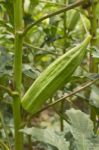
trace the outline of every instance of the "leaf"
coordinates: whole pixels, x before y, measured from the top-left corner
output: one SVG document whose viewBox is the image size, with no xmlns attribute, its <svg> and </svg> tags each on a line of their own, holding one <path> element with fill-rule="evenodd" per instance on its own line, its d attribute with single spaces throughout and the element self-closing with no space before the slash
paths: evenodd
<svg viewBox="0 0 99 150">
<path fill-rule="evenodd" d="M 80 18 L 80 13 L 79 15 L 78 11 L 74 10 L 71 10 L 68 14 L 67 12 L 68 16 L 67 15 L 68 19 L 68 28 L 70 31 L 74 31 L 73 30 L 76 26 Z"/>
<path fill-rule="evenodd" d="M 23 73 L 30 78 L 34 80 L 35 79 L 39 76 L 40 73 L 39 70 L 38 70 L 33 67 L 32 67 L 29 65 L 24 64 L 23 67 Z"/>
<path fill-rule="evenodd" d="M 99 108 L 99 90 L 97 86 L 93 85 L 92 87 L 92 91 L 90 95 L 91 102 L 95 107 Z"/>
<path fill-rule="evenodd" d="M 91 26 L 89 19 L 84 15 L 82 14 L 80 15 L 81 19 L 80 23 L 81 27 L 88 31 L 90 30 Z"/>
<path fill-rule="evenodd" d="M 92 54 L 93 58 L 99 59 L 99 51 L 97 47 L 93 47 L 92 49 L 93 53 Z"/>
<path fill-rule="evenodd" d="M 28 13 L 30 2 L 30 0 L 24 0 L 24 8 L 25 14 L 27 12 Z"/>
<path fill-rule="evenodd" d="M 4 75 L 9 75 L 9 77 L 12 73 L 12 63 L 13 57 L 12 59 L 12 54 L 8 53 L 6 48 L 2 46 L 0 46 L 0 77 L 2 77 Z"/>
<path fill-rule="evenodd" d="M 48 129 L 49 128 L 45 129 L 41 129 L 34 127 L 30 128 L 26 128 L 26 126 L 24 129 L 20 130 L 22 132 L 28 135 L 30 135 L 37 141 L 43 142 L 44 143 L 49 144 L 55 147 L 59 150 L 69 150 L 69 144 L 65 139 L 63 136 L 64 135 L 62 135 L 57 132 L 55 132 L 55 130 L 50 128 Z"/>
<path fill-rule="evenodd" d="M 68 117 L 69 117 L 71 124 L 70 129 L 73 136 L 75 140 L 76 149 L 79 150 L 96 150 L 98 146 L 99 149 L 99 136 L 95 137 L 93 131 L 93 124 L 91 120 L 90 120 L 88 115 L 84 113 L 79 110 L 70 109 L 72 110 L 68 110 L 67 113 Z"/>
<path fill-rule="evenodd" d="M 96 108 L 94 108 L 98 115 L 99 113 L 99 88 L 97 86 L 93 85 L 91 91 L 90 97 L 90 101 L 89 101 L 91 105 L 95 107 Z"/>
<path fill-rule="evenodd" d="M 39 1 L 40 0 L 29 0 L 30 2 L 29 10 L 30 9 L 29 11 L 33 9 L 38 5 Z"/>
<path fill-rule="evenodd" d="M 10 22 L 13 26 L 14 22 L 14 12 L 13 1 L 11 0 L 7 0 L 3 2 L 3 6 L 4 6 L 7 12 L 7 14 L 9 17 Z"/>
</svg>

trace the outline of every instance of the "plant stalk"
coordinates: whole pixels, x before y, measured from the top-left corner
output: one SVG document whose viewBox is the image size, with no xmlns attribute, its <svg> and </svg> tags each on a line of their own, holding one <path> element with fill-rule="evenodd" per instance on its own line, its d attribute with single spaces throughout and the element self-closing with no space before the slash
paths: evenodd
<svg viewBox="0 0 99 150">
<path fill-rule="evenodd" d="M 92 57 L 93 47 L 95 46 L 96 38 L 97 23 L 97 19 L 96 8 L 98 1 L 99 0 L 93 0 L 91 3 L 91 7 L 89 9 L 89 15 L 91 26 L 90 35 L 91 33 L 92 38 L 90 44 L 92 51 L 91 49 L 90 56 L 90 64 L 89 69 L 91 73 L 98 73 L 98 65 L 96 64 L 97 60 L 97 59 Z M 94 107 L 92 105 L 90 108 L 90 117 L 93 122 L 94 126 L 94 131 L 96 131 L 96 114 L 97 116 L 95 109 L 94 111 Z"/>
<path fill-rule="evenodd" d="M 23 27 L 23 13 L 22 0 L 15 0 L 14 3 L 14 22 L 15 38 L 14 44 L 15 48 L 14 63 L 14 90 L 18 92 L 20 94 L 13 97 L 13 109 L 14 123 L 15 139 L 15 150 L 23 150 L 23 134 L 20 132 L 19 131 L 21 127 L 22 120 L 21 115 L 21 90 L 22 74 L 22 52 L 23 38 L 21 34 Z"/>
<path fill-rule="evenodd" d="M 64 12 L 63 22 L 64 28 L 64 35 L 65 39 L 64 37 L 64 42 L 63 55 L 66 51 L 66 44 L 67 42 L 66 37 L 67 39 L 66 28 L 67 28 L 66 23 L 67 19 L 66 12 Z M 63 117 L 60 116 L 60 130 L 63 131 L 64 131 L 64 121 Z M 65 101 L 62 101 L 61 104 L 61 110 L 60 110 L 62 115 L 64 115 L 64 107 Z M 64 0 L 64 5 L 67 5 L 67 0 Z"/>
</svg>

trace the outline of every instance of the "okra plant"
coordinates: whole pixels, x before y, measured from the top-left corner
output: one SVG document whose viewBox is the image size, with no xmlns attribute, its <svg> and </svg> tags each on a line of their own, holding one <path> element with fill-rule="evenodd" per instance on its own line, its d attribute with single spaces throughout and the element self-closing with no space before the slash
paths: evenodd
<svg viewBox="0 0 99 150">
<path fill-rule="evenodd" d="M 65 1 L 57 0 L 53 1 L 39 0 L 0 0 L 0 78 L 0 130 L 0 149 L 9 150 L 24 150 L 26 147 L 28 150 L 37 149 L 38 143 L 46 143 L 42 145 L 43 149 L 49 150 L 50 149 L 54 150 L 55 148 L 61 150 L 90 150 L 88 149 L 98 150 L 99 146 L 99 91 L 98 93 L 99 87 L 98 83 L 99 77 L 98 73 L 99 51 L 99 0 L 63 0 Z M 55 125 L 51 124 L 52 128 L 51 129 L 46 126 L 46 130 L 42 125 L 38 124 L 39 128 L 32 124 L 35 123 L 35 118 L 44 111 L 47 111 L 50 119 L 49 111 L 51 111 L 54 118 Z M 55 132 L 54 126 L 55 126 L 59 129 Z M 37 141 L 36 147 L 32 145 Z"/>
</svg>

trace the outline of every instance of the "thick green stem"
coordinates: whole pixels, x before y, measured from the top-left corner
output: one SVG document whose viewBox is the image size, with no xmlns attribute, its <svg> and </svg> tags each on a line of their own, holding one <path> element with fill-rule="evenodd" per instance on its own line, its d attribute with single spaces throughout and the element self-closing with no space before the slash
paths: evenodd
<svg viewBox="0 0 99 150">
<path fill-rule="evenodd" d="M 22 0 L 14 0 L 14 23 L 15 31 L 18 31 L 22 29 L 23 25 L 23 18 L 22 20 L 23 15 L 23 11 Z"/>
<path fill-rule="evenodd" d="M 18 97 L 14 97 L 13 102 L 13 109 L 14 121 L 14 125 L 15 139 L 15 150 L 23 150 L 23 136 L 21 132 L 19 132 L 19 131 L 21 127 L 21 113 L 20 102 L 20 98 Z"/>
<path fill-rule="evenodd" d="M 95 46 L 96 37 L 97 23 L 97 19 L 96 8 L 98 1 L 99 0 L 93 0 L 92 3 L 92 4 L 89 10 L 89 16 L 91 24 L 91 28 L 90 33 L 92 35 L 92 39 L 90 44 L 92 48 Z M 96 58 L 93 58 L 92 55 L 92 50 L 90 53 L 90 64 L 89 69 L 90 67 L 90 72 L 94 73 L 98 73 L 98 67 L 96 63 L 97 59 L 96 61 Z M 94 106 L 91 106 L 90 111 L 90 117 L 92 120 L 94 124 L 94 131 L 96 131 L 96 115 L 97 115 L 93 107 Z"/>
<path fill-rule="evenodd" d="M 23 150 L 23 136 L 21 132 L 18 131 L 20 130 L 22 121 L 21 120 L 21 103 L 20 105 L 21 97 L 21 88 L 22 72 L 22 51 L 23 37 L 21 35 L 22 30 L 23 26 L 23 20 L 22 15 L 23 17 L 22 13 L 23 11 L 22 4 L 22 0 L 15 0 L 14 3 L 14 21 L 15 37 L 15 42 L 14 40 L 15 49 L 14 66 L 14 90 L 18 92 L 19 94 L 18 96 L 14 96 L 13 99 L 13 108 L 14 122 L 15 138 L 15 150 Z"/>
<path fill-rule="evenodd" d="M 19 92 L 20 94 L 21 92 L 21 86 L 22 72 L 22 49 L 23 39 L 20 33 L 16 33 L 15 36 L 15 51 L 14 66 L 14 86 L 15 90 Z"/>
</svg>

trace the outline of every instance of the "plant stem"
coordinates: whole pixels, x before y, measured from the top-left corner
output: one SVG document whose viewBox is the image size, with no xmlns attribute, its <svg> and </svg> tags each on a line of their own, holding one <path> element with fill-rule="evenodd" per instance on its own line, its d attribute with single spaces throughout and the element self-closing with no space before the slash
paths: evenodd
<svg viewBox="0 0 99 150">
<path fill-rule="evenodd" d="M 21 88 L 22 72 L 22 51 L 23 37 L 21 35 L 22 30 L 23 26 L 23 16 L 22 12 L 23 14 L 22 0 L 15 0 L 14 3 L 14 21 L 15 37 L 15 42 L 14 40 L 15 48 L 14 65 L 14 90 L 18 92 L 20 94 L 13 97 L 13 108 L 14 122 L 15 138 L 15 150 L 23 150 L 23 135 L 19 130 L 21 127 L 21 103 L 20 105 L 21 97 Z"/>
<path fill-rule="evenodd" d="M 50 52 L 52 51 L 46 49 L 46 50 L 42 48 L 34 46 L 32 44 L 25 42 L 24 41 L 24 45 L 26 45 L 28 47 L 32 48 L 31 53 L 32 51 L 32 55 L 33 54 L 32 50 L 37 50 L 44 51 L 46 53 L 51 54 L 56 56 L 60 56 L 60 55 L 54 52 Z"/>
<path fill-rule="evenodd" d="M 0 89 L 5 91 L 11 96 L 12 96 L 12 92 L 10 88 L 6 87 L 5 86 L 0 84 Z"/>
<path fill-rule="evenodd" d="M 32 143 L 32 136 L 30 135 L 28 135 L 28 140 L 29 146 L 28 144 L 29 150 L 33 150 Z"/>
<path fill-rule="evenodd" d="M 96 8 L 98 1 L 97 0 L 93 0 L 91 3 L 91 7 L 89 9 L 89 16 L 91 24 L 91 28 L 90 33 L 92 37 L 92 39 L 90 45 L 92 49 L 93 49 L 93 48 L 95 45 L 96 37 L 97 23 L 97 19 Z M 90 72 L 95 73 L 99 72 L 98 71 L 98 65 L 96 63 L 97 59 L 92 57 L 92 52 L 93 52 L 91 49 L 90 56 L 90 64 L 89 69 L 90 67 Z M 92 120 L 94 124 L 94 132 L 96 129 L 96 114 L 97 116 L 95 109 L 94 111 L 94 107 L 92 105 L 90 108 L 90 117 Z"/>
<path fill-rule="evenodd" d="M 66 12 L 64 12 L 63 22 L 64 28 L 64 35 L 65 39 L 64 37 L 64 42 L 63 55 L 66 51 L 66 43 L 67 43 L 66 39 L 67 37 L 66 30 L 67 26 L 66 28 L 66 20 L 67 22 L 66 18 L 67 20 L 66 16 Z M 63 117 L 60 116 L 60 130 L 63 131 L 64 131 L 64 121 Z M 64 107 L 65 101 L 62 101 L 61 104 L 61 110 L 60 111 L 63 116 L 64 114 Z M 64 0 L 64 5 L 66 5 L 67 1 L 68 0 Z"/>
<path fill-rule="evenodd" d="M 64 12 L 72 9 L 81 5 L 86 1 L 83 0 L 81 0 L 79 1 L 69 5 L 68 6 L 61 9 L 57 11 L 47 15 L 39 19 L 30 25 L 24 30 L 23 35 L 24 37 L 27 33 L 27 31 L 28 33 L 30 29 L 41 22 L 48 18 L 50 18 L 54 16 L 58 15 Z"/>
<path fill-rule="evenodd" d="M 60 131 L 64 131 L 64 121 L 63 117 L 60 116 Z M 61 103 L 61 107 L 60 110 L 61 108 L 60 112 L 63 116 L 64 114 L 64 106 L 65 102 L 64 104 L 65 101 L 62 101 Z"/>
<path fill-rule="evenodd" d="M 92 48 L 94 45 L 95 47 L 96 37 L 97 23 L 97 19 L 96 8 L 98 1 L 97 0 L 93 0 L 92 3 L 92 4 L 89 10 L 89 16 L 91 24 L 90 34 L 92 35 L 91 43 L 90 43 Z M 90 68 L 90 72 L 94 72 L 94 73 L 98 72 L 98 66 L 96 64 L 96 59 L 92 58 L 92 50 L 90 53 L 90 58 L 91 56 L 90 60 L 91 59 L 90 63 L 91 61 Z"/>
<path fill-rule="evenodd" d="M 23 27 L 23 11 L 22 0 L 14 0 L 14 23 L 15 33 L 17 31 L 21 31 Z"/>
</svg>

